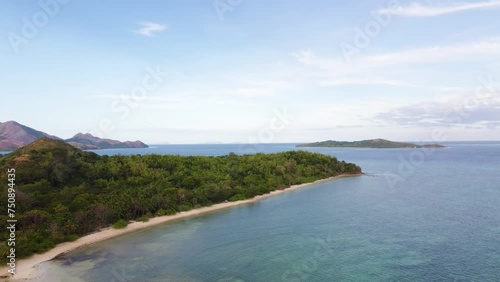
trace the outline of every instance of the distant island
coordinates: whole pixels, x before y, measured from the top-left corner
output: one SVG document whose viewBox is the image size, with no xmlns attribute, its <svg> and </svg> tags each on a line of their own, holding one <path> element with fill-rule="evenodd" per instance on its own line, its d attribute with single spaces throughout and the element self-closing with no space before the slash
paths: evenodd
<svg viewBox="0 0 500 282">
<path fill-rule="evenodd" d="M 0 122 L 0 151 L 8 151 L 15 150 L 27 145 L 36 140 L 43 137 L 49 138 L 55 140 L 62 140 L 77 148 L 84 150 L 92 150 L 116 148 L 146 148 L 149 146 L 140 141 L 129 141 L 121 142 L 117 140 L 99 138 L 87 133 L 86 134 L 80 133 L 77 134 L 71 138 L 65 140 L 56 136 L 50 135 L 44 132 L 39 131 L 14 121 L 3 122 L 5 123 Z"/>
<path fill-rule="evenodd" d="M 300 144 L 295 147 L 334 147 L 357 148 L 445 148 L 445 146 L 437 144 L 429 144 L 419 145 L 411 143 L 399 142 L 390 141 L 385 139 L 379 139 L 374 139 L 358 141 L 337 141 L 329 140 L 320 142 Z"/>
<path fill-rule="evenodd" d="M 108 139 L 104 139 L 96 137 L 88 133 L 84 134 L 82 133 L 78 133 L 73 137 L 64 141 L 75 147 L 83 150 L 96 149 L 105 149 L 128 148 L 147 148 L 147 145 L 140 141 L 126 141 L 122 142 L 117 140 Z"/>
</svg>

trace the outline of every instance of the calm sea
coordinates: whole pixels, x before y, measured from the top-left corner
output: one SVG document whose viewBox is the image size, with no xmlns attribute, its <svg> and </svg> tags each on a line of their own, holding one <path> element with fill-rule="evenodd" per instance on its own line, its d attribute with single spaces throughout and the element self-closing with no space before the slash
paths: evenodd
<svg viewBox="0 0 500 282">
<path fill-rule="evenodd" d="M 93 245 L 66 255 L 59 261 L 45 263 L 43 281 L 218 281 L 482 281 L 500 281 L 500 142 L 463 143 L 448 143 L 449 148 L 434 150 L 406 149 L 357 149 L 317 148 L 308 150 L 336 156 L 340 159 L 359 164 L 367 175 L 322 183 L 268 198 L 260 202 L 181 220 Z M 294 144 L 273 144 L 268 145 L 167 145 L 135 150 L 101 150 L 98 154 L 145 154 L 150 153 L 192 155 L 223 155 L 229 153 L 276 152 L 294 149 Z"/>
</svg>

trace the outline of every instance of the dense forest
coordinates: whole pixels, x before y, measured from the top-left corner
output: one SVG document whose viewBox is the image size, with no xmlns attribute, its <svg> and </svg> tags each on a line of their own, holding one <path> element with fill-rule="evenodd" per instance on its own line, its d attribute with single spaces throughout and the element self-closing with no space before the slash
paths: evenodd
<svg viewBox="0 0 500 282">
<path fill-rule="evenodd" d="M 0 158 L 0 182 L 2 186 L 0 217 L 0 250 L 4 259 L 9 249 L 6 243 L 9 233 L 6 227 L 8 194 L 8 169 L 15 168 L 16 220 L 17 218 L 16 245 L 17 257 L 24 257 L 45 251 L 64 241 L 69 241 L 124 220 L 146 220 L 150 217 L 175 213 L 226 201 L 234 201 L 249 198 L 278 189 L 283 189 L 291 185 L 309 182 L 341 174 L 361 174 L 360 167 L 321 154 L 302 151 L 294 151 L 271 154 L 237 155 L 233 153 L 219 157 L 163 155 L 100 156 L 94 153 L 81 151 L 61 141 L 42 138 L 31 144 Z"/>
</svg>

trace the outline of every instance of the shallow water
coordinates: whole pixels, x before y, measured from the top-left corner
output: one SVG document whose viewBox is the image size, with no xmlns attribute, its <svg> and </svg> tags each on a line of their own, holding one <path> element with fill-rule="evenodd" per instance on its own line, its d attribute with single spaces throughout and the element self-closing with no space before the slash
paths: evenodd
<svg viewBox="0 0 500 282">
<path fill-rule="evenodd" d="M 367 175 L 311 185 L 307 187 L 268 198 L 255 203 L 185 219 L 107 241 L 67 254 L 61 261 L 44 263 L 44 276 L 40 281 L 373 281 L 500 281 L 500 179 L 500 143 L 451 143 L 449 148 L 432 151 L 424 151 L 413 149 L 360 149 L 316 148 L 308 150 L 334 155 L 341 159 L 359 164 Z M 179 154 L 221 155 L 233 151 L 239 145 L 191 145 L 173 150 L 170 145 L 160 149 Z M 262 151 L 271 152 L 293 149 L 293 144 L 275 144 Z M 122 150 L 121 154 L 138 152 Z"/>
</svg>

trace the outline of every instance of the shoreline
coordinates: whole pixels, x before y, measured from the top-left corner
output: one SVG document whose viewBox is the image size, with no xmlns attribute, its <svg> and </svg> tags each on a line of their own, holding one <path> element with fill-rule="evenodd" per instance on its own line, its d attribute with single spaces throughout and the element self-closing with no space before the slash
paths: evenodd
<svg viewBox="0 0 500 282">
<path fill-rule="evenodd" d="M 101 230 L 84 236 L 72 242 L 66 242 L 56 245 L 53 249 L 41 254 L 36 254 L 29 257 L 21 259 L 16 262 L 16 274 L 12 278 L 8 272 L 8 267 L 4 266 L 0 267 L 0 279 L 8 279 L 5 281 L 20 280 L 30 280 L 39 278 L 40 274 L 40 264 L 54 259 L 69 252 L 82 248 L 89 245 L 111 239 L 126 234 L 142 230 L 176 220 L 220 210 L 255 202 L 265 199 L 269 197 L 291 191 L 314 184 L 331 181 L 336 179 L 363 175 L 363 173 L 358 174 L 342 174 L 308 183 L 293 185 L 284 189 L 271 191 L 270 193 L 256 196 L 252 198 L 233 202 L 226 202 L 215 204 L 214 205 L 177 213 L 178 214 L 161 216 L 151 218 L 146 222 L 139 221 L 133 222 L 123 229 L 115 229 L 112 227 L 108 227 Z"/>
</svg>

